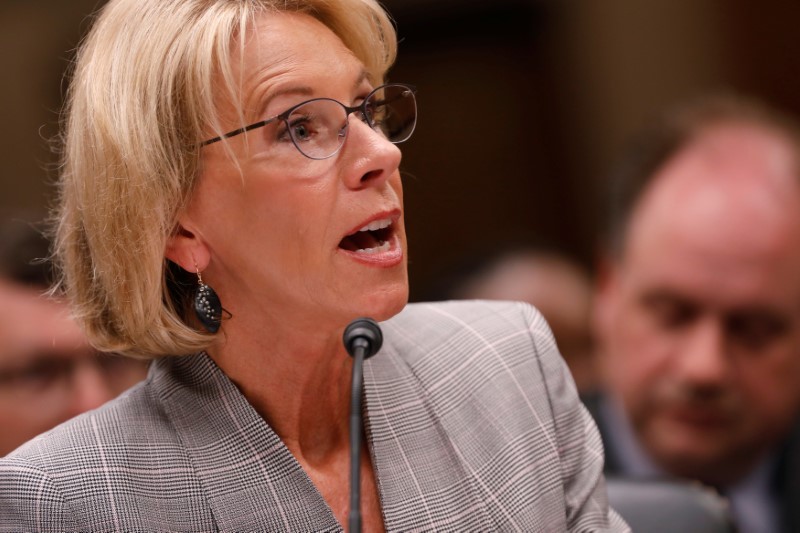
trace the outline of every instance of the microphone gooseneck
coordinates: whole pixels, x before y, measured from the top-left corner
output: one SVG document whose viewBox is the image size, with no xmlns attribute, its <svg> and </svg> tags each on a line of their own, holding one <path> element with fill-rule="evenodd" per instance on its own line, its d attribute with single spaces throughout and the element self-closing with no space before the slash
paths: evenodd
<svg viewBox="0 0 800 533">
<path fill-rule="evenodd" d="M 381 330 L 377 323 L 371 318 L 359 318 L 352 321 L 345 330 L 343 336 L 343 343 L 350 356 L 354 358 L 352 371 L 349 436 L 350 440 L 350 508 L 348 520 L 348 533 L 361 533 L 360 488 L 360 454 L 362 422 L 361 407 L 363 361 L 378 352 L 382 345 L 383 338 Z"/>
</svg>

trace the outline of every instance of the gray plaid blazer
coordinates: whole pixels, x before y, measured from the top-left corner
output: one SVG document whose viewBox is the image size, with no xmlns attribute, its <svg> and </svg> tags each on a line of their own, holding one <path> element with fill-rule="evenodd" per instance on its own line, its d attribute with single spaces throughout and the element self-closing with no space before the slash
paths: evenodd
<svg viewBox="0 0 800 533">
<path fill-rule="evenodd" d="M 627 526 L 606 504 L 601 442 L 596 428 L 580 401 L 544 319 L 532 308 L 524 304 L 473 302 L 409 305 L 404 312 L 383 324 L 384 346 L 380 353 L 366 362 L 364 373 L 367 441 L 372 455 L 386 528 L 391 531 L 627 531 Z M 0 460 L 0 531 L 178 531 L 182 532 L 343 531 L 329 507 L 283 443 L 208 356 L 203 354 L 155 360 L 147 380 L 112 402 L 57 427 Z"/>
</svg>

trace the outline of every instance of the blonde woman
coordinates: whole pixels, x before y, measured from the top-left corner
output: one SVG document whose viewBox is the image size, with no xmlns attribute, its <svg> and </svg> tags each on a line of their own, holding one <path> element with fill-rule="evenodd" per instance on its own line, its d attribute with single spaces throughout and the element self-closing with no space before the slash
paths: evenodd
<svg viewBox="0 0 800 533">
<path fill-rule="evenodd" d="M 349 453 L 348 424 L 352 362 L 342 343 L 343 328 L 358 315 L 383 320 L 384 348 L 364 367 L 364 440 L 358 464 L 364 530 L 623 530 L 625 525 L 606 505 L 599 439 L 541 317 L 530 307 L 513 304 L 406 305 L 408 290 L 399 143 L 409 138 L 417 121 L 414 88 L 383 80 L 396 52 L 395 32 L 385 12 L 372 0 L 111 0 L 99 15 L 77 58 L 67 111 L 57 253 L 63 269 L 62 284 L 96 347 L 154 359 L 148 379 L 123 397 L 30 442 L 0 462 L 0 528 L 4 531 L 339 531 L 348 520 Z"/>
</svg>

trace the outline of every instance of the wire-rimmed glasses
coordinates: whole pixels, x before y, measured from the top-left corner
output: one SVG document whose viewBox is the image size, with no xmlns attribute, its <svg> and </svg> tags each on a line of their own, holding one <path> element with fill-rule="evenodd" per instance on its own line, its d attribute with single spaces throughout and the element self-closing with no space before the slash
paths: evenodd
<svg viewBox="0 0 800 533">
<path fill-rule="evenodd" d="M 328 98 L 316 98 L 297 104 L 280 114 L 262 121 L 229 132 L 201 143 L 204 146 L 280 121 L 279 127 L 272 142 L 292 142 L 299 152 L 310 159 L 319 160 L 332 157 L 341 149 L 347 136 L 348 126 L 348 118 L 351 113 L 357 113 L 358 118 L 381 134 L 392 143 L 400 143 L 409 139 L 415 129 L 417 114 L 414 86 L 393 83 L 377 87 L 358 106 L 347 106 L 336 100 Z"/>
</svg>

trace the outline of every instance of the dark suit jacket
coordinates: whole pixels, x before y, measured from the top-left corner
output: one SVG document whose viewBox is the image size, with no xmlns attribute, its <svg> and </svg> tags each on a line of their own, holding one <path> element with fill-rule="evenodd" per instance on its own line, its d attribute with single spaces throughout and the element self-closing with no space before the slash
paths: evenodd
<svg viewBox="0 0 800 533">
<path fill-rule="evenodd" d="M 366 363 L 364 374 L 367 441 L 373 460 L 386 528 L 395 531 L 627 531 L 627 526 L 607 507 L 599 436 L 574 387 L 545 322 L 535 310 L 521 303 L 457 303 L 413 305 L 384 325 L 384 348 Z M 146 382 L 119 399 L 68 422 L 0 460 L 0 531 L 343 531 L 325 501 L 280 439 L 207 355 L 157 359 Z"/>
<path fill-rule="evenodd" d="M 773 480 L 773 488 L 775 496 L 779 503 L 779 512 L 782 530 L 786 533 L 795 533 L 800 532 L 800 421 L 798 421 L 792 434 L 783 445 L 780 450 L 776 477 Z M 608 422 L 604 419 L 600 406 L 604 399 L 603 393 L 595 393 L 581 398 L 595 420 L 603 441 L 606 461 L 604 471 L 607 476 L 619 476 L 623 474 L 618 451 L 610 444 L 614 441 L 608 437 L 610 429 Z"/>
</svg>

